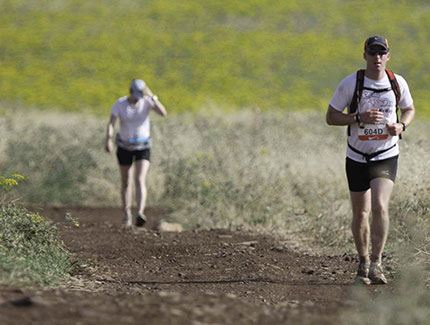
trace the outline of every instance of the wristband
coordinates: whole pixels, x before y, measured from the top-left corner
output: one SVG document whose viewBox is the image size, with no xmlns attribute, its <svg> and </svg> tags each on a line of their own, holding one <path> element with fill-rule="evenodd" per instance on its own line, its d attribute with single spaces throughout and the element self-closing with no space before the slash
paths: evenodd
<svg viewBox="0 0 430 325">
<path fill-rule="evenodd" d="M 356 121 L 359 125 L 361 121 L 360 119 L 358 111 L 354 116 L 355 123 Z"/>
<path fill-rule="evenodd" d="M 404 122 L 400 122 L 403 126 L 403 131 L 406 131 L 406 124 Z"/>
</svg>

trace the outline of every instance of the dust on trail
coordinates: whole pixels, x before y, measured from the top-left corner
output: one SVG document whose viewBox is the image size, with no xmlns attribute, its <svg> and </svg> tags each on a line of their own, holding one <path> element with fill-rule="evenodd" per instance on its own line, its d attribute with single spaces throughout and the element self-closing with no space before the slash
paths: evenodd
<svg viewBox="0 0 430 325">
<path fill-rule="evenodd" d="M 121 211 L 116 208 L 65 207 L 61 208 L 44 208 L 41 214 L 48 217 L 58 225 L 62 239 L 66 245 L 84 265 L 68 284 L 61 288 L 53 289 L 25 289 L 0 285 L 0 324 L 7 324 L 179 324 L 278 324 L 283 323 L 306 324 L 310 323 L 329 324 L 336 322 L 356 305 L 350 294 L 357 264 L 352 256 L 321 256 L 303 253 L 269 236 L 242 231 L 213 230 L 205 231 L 164 232 L 155 230 L 160 223 L 161 213 L 153 208 L 148 210 L 149 221 L 146 229 L 126 228 L 121 226 Z M 79 228 L 73 226 L 65 217 L 67 212 L 80 221 Z M 365 289 L 377 293 L 393 289 L 389 285 L 382 287 L 369 287 Z"/>
</svg>

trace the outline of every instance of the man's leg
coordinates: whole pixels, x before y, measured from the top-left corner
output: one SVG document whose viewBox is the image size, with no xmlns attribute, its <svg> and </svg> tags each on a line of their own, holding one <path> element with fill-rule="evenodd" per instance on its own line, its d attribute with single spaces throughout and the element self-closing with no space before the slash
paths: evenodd
<svg viewBox="0 0 430 325">
<path fill-rule="evenodd" d="M 389 210 L 388 212 L 389 203 L 394 183 L 390 179 L 382 178 L 375 178 L 370 183 L 371 187 L 372 215 L 371 233 L 372 251 L 371 261 L 378 264 L 381 264 L 382 255 L 388 235 L 389 227 Z"/>
<path fill-rule="evenodd" d="M 121 196 L 122 200 L 123 210 L 126 216 L 130 217 L 132 215 L 131 211 L 132 201 L 131 203 L 132 189 L 132 165 L 120 165 L 121 183 Z"/>
<path fill-rule="evenodd" d="M 360 263 L 369 264 L 369 248 L 370 234 L 369 217 L 371 206 L 371 199 L 370 190 L 360 192 L 350 192 L 353 216 L 352 223 L 352 231 L 357 251 L 360 259 Z"/>
<path fill-rule="evenodd" d="M 136 170 L 136 197 L 137 203 L 138 215 L 143 215 L 146 202 L 147 193 L 146 182 L 146 177 L 150 164 L 149 160 L 144 159 L 140 159 L 142 160 L 138 160 L 135 162 Z"/>
<path fill-rule="evenodd" d="M 387 282 L 381 265 L 382 255 L 388 235 L 389 227 L 389 215 L 388 210 L 389 202 L 393 187 L 393 181 L 383 178 L 376 178 L 371 181 L 372 211 L 372 220 L 371 231 L 372 251 L 371 262 L 369 270 L 369 278 L 373 284 L 386 284 Z"/>
</svg>

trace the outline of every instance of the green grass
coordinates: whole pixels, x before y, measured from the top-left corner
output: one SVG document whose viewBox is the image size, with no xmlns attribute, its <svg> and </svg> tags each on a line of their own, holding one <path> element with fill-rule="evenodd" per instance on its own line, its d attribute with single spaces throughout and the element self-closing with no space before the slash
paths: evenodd
<svg viewBox="0 0 430 325">
<path fill-rule="evenodd" d="M 0 283 L 23 285 L 43 285 L 56 286 L 68 279 L 73 268 L 72 255 L 65 247 L 61 240 L 59 240 L 56 227 L 44 217 L 35 212 L 30 212 L 22 206 L 12 202 L 18 201 L 11 194 L 16 187 L 25 185 L 23 181 L 27 178 L 17 173 L 7 177 L 0 176 Z M 80 224 L 70 216 L 65 217 L 78 228 Z"/>
<path fill-rule="evenodd" d="M 195 0 L 176 1 L 166 0 L 133 1 L 35 0 L 0 0 L 0 86 L 3 104 L 71 111 L 92 111 L 104 116 L 118 97 L 126 93 L 131 79 L 137 77 L 144 78 L 171 111 L 199 111 L 212 104 L 225 111 L 258 107 L 264 109 L 305 109 L 324 110 L 339 81 L 348 74 L 365 65 L 362 56 L 363 41 L 370 35 L 382 34 L 390 40 L 392 52 L 391 69 L 407 77 L 419 115 L 429 115 L 430 111 L 427 104 L 429 77 L 427 63 L 430 59 L 430 44 L 428 40 L 428 26 L 430 22 L 429 4 L 425 1 L 382 0 L 377 2 L 329 0 L 313 1 L 290 1 L 256 0 L 247 1 Z"/>
<path fill-rule="evenodd" d="M 66 249 L 62 242 L 58 238 L 57 229 L 47 219 L 37 213 L 30 213 L 24 208 L 16 205 L 8 204 L 0 204 L 0 283 L 27 285 L 57 285 L 68 278 L 72 269 L 71 255 Z"/>
</svg>

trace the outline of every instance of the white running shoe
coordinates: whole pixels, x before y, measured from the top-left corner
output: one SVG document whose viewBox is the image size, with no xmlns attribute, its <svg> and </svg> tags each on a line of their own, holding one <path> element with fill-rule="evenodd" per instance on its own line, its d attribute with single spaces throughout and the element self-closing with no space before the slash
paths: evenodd
<svg viewBox="0 0 430 325">
<path fill-rule="evenodd" d="M 369 279 L 371 280 L 372 284 L 387 284 L 387 280 L 383 273 L 382 265 L 380 264 L 375 263 L 371 263 L 369 271 Z"/>
<path fill-rule="evenodd" d="M 360 263 L 358 267 L 357 273 L 355 279 L 355 284 L 362 284 L 367 285 L 371 284 L 371 281 L 368 276 L 369 270 L 369 264 L 365 263 Z"/>
<path fill-rule="evenodd" d="M 132 217 L 130 216 L 125 216 L 122 221 L 122 224 L 126 226 L 132 226 Z"/>
</svg>

